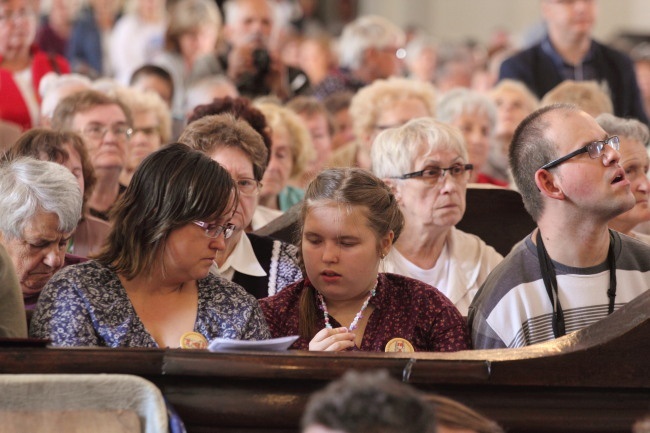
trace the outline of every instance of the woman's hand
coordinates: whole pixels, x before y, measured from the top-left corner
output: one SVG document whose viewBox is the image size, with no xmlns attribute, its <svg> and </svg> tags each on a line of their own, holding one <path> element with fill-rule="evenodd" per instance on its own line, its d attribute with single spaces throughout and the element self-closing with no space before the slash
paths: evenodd
<svg viewBox="0 0 650 433">
<path fill-rule="evenodd" d="M 352 347 L 355 345 L 354 340 L 356 336 L 345 327 L 331 329 L 324 328 L 316 334 L 309 344 L 309 350 L 316 351 L 342 351 Z"/>
</svg>

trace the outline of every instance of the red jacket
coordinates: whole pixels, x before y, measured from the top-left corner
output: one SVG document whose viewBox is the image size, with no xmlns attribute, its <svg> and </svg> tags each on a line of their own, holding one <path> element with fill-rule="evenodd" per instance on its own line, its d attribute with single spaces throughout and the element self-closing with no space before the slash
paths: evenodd
<svg viewBox="0 0 650 433">
<path fill-rule="evenodd" d="M 0 68 L 0 119 L 15 123 L 20 126 L 25 130 L 29 129 L 33 127 L 28 108 L 24 98 L 13 77 L 13 72 L 5 69 Z M 37 99 L 40 104 L 40 97 L 38 93 L 38 89 L 41 79 L 46 73 L 54 71 L 63 74 L 70 72 L 70 68 L 66 59 L 60 56 L 47 54 L 38 50 L 37 48 L 32 48 L 32 59 L 31 68 L 33 89 Z M 0 63 L 3 61 L 0 55 Z"/>
</svg>

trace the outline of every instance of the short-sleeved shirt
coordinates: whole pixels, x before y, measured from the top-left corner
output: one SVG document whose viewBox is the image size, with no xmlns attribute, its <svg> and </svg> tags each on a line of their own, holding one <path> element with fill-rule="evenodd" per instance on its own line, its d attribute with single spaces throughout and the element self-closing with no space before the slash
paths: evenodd
<svg viewBox="0 0 650 433">
<path fill-rule="evenodd" d="M 416 351 L 446 352 L 462 350 L 470 348 L 470 341 L 464 319 L 448 298 L 433 287 L 414 279 L 395 274 L 379 273 L 376 294 L 369 302 L 374 308 L 368 319 L 361 346 L 356 350 L 384 352 L 387 342 L 394 338 L 402 338 L 408 340 Z M 302 280 L 289 286 L 274 296 L 259 300 L 273 337 L 279 337 L 299 334 L 299 308 L 301 295 L 304 290 L 315 290 L 307 280 Z M 309 339 L 301 337 L 290 348 L 308 350 Z M 326 326 L 321 312 L 318 319 L 318 326 L 321 330 Z M 341 327 L 334 316 L 329 318 L 332 327 Z M 321 309 L 320 305 L 316 304 L 314 308 Z"/>
<path fill-rule="evenodd" d="M 474 348 L 483 349 L 525 346 L 553 339 L 554 335 L 552 326 L 553 308 L 544 284 L 536 247 L 530 235 L 514 246 L 512 250 L 488 277 L 471 304 L 468 318 Z M 605 261 L 598 265 L 585 268 L 572 267 L 556 262 L 552 262 L 557 276 L 558 294 L 565 318 L 567 334 L 590 325 L 607 316 L 609 304 L 607 293 L 610 282 L 609 264 Z M 612 235 L 616 266 L 617 287 L 614 308 L 618 309 L 650 288 L 650 247 L 636 240 L 613 231 Z"/>
<path fill-rule="evenodd" d="M 117 274 L 95 260 L 83 263 L 62 268 L 48 283 L 41 294 L 31 325 L 30 332 L 31 337 L 50 339 L 55 346 L 159 347 L 137 315 Z M 218 337 L 233 339 L 257 340 L 269 338 L 269 332 L 258 304 L 254 297 L 244 291 L 240 286 L 219 277 L 210 275 L 197 281 L 198 291 L 198 311 L 193 331 L 200 333 L 209 341 Z"/>
</svg>

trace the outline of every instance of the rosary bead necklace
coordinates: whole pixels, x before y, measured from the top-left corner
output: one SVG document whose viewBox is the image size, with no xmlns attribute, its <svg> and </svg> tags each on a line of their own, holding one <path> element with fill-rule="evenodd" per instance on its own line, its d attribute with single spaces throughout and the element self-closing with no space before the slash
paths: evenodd
<svg viewBox="0 0 650 433">
<path fill-rule="evenodd" d="M 375 296 L 376 293 L 377 281 L 376 281 L 373 287 L 370 291 L 360 310 L 355 316 L 352 322 L 348 328 L 349 331 L 353 331 L 358 327 L 358 323 L 361 318 L 363 318 L 363 313 L 367 307 L 371 298 Z M 324 319 L 326 328 L 332 329 L 332 325 L 330 324 L 329 315 L 326 303 L 324 298 L 321 293 L 317 291 L 317 295 L 321 304 L 321 308 L 323 311 Z"/>
</svg>

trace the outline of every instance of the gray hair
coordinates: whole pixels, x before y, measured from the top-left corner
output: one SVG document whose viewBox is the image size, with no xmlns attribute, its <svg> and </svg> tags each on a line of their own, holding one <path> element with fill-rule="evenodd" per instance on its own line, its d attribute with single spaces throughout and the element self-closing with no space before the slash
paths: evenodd
<svg viewBox="0 0 650 433">
<path fill-rule="evenodd" d="M 607 113 L 597 116 L 596 120 L 601 127 L 610 135 L 615 135 L 637 140 L 647 148 L 650 141 L 650 131 L 647 125 L 635 119 L 624 119 Z"/>
<path fill-rule="evenodd" d="M 406 53 L 405 60 L 407 64 L 412 64 L 420 55 L 425 49 L 432 49 L 437 51 L 437 43 L 431 38 L 424 36 L 418 36 L 409 42 L 406 47 Z"/>
<path fill-rule="evenodd" d="M 486 115 L 489 121 L 491 135 L 494 131 L 497 119 L 497 110 L 494 102 L 484 95 L 472 90 L 464 88 L 455 88 L 446 93 L 439 101 L 437 107 L 437 117 L 441 122 L 451 123 L 459 116 L 463 114 L 473 114 Z"/>
<path fill-rule="evenodd" d="M 371 148 L 372 170 L 375 175 L 380 178 L 386 178 L 398 176 L 411 172 L 414 168 L 414 160 L 420 155 L 438 150 L 445 150 L 457 152 L 466 163 L 468 156 L 463 136 L 458 129 L 448 124 L 429 118 L 419 118 L 410 121 L 404 125 L 396 128 L 391 128 L 381 132 L 375 139 Z"/>
<path fill-rule="evenodd" d="M 90 89 L 92 85 L 92 81 L 87 77 L 83 75 L 73 73 L 61 75 L 51 72 L 44 76 L 39 85 L 39 94 L 41 97 L 41 117 L 52 118 L 56 106 L 61 99 L 78 90 Z"/>
<path fill-rule="evenodd" d="M 196 107 L 200 105 L 210 104 L 216 98 L 222 98 L 228 96 L 236 99 L 239 95 L 237 88 L 233 82 L 226 75 L 210 75 L 194 82 L 187 88 L 184 103 L 184 112 L 188 117 Z"/>
<path fill-rule="evenodd" d="M 364 51 L 370 48 L 383 48 L 392 44 L 400 46 L 404 43 L 405 39 L 403 31 L 397 26 L 385 18 L 373 15 L 363 16 L 348 24 L 344 28 L 338 44 L 339 58 L 340 66 L 354 70 L 360 68 L 363 58 Z"/>
<path fill-rule="evenodd" d="M 524 84 L 520 81 L 509 79 L 502 79 L 492 88 L 488 95 L 494 102 L 498 99 L 501 92 L 506 91 L 514 92 L 520 94 L 523 98 L 526 104 L 526 108 L 530 114 L 539 107 L 539 100 L 535 94 Z"/>
<path fill-rule="evenodd" d="M 72 173 L 65 167 L 54 162 L 42 161 L 27 157 L 23 157 L 7 162 L 3 162 L 0 166 L 0 230 L 5 237 L 12 239 L 22 238 L 24 228 L 37 212 L 42 211 L 57 214 L 59 221 L 58 229 L 65 233 L 72 232 L 76 227 L 82 212 L 82 195 L 77 181 Z"/>
</svg>

